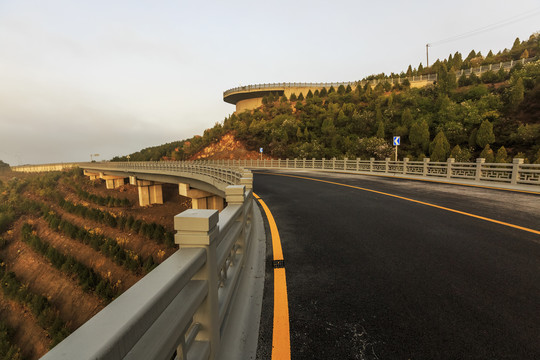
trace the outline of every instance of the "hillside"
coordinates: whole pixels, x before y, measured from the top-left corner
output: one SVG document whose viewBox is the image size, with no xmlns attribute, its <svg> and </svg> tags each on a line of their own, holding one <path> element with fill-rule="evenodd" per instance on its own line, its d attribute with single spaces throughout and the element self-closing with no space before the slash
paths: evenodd
<svg viewBox="0 0 540 360">
<path fill-rule="evenodd" d="M 164 186 L 164 205 L 154 205 L 151 210 L 139 207 L 137 189 L 129 185 L 113 190 L 107 190 L 101 181 L 90 182 L 77 169 L 61 173 L 32 174 L 4 172 L 0 174 L 0 359 L 36 359 L 76 329 L 169 256 L 176 250 L 173 239 L 173 219 L 175 215 L 190 207 L 189 199 L 179 196 L 175 186 Z"/>
<path fill-rule="evenodd" d="M 414 159 L 430 157 L 434 160 L 446 160 L 450 155 L 460 161 L 470 161 L 477 157 L 484 157 L 489 161 L 510 161 L 511 157 L 523 157 L 532 162 L 540 161 L 540 114 L 539 110 L 540 78 L 540 35 L 534 34 L 526 41 L 516 40 L 510 50 L 506 49 L 495 54 L 490 51 L 485 57 L 473 51 L 465 59 L 457 52 L 442 61 L 438 60 L 429 68 L 410 68 L 403 75 L 417 75 L 437 71 L 439 82 L 419 89 L 412 89 L 406 84 L 393 86 L 383 81 L 373 88 L 366 86 L 331 88 L 304 94 L 292 94 L 290 99 L 271 95 L 263 98 L 263 106 L 255 110 L 231 115 L 221 123 L 190 139 L 146 149 L 131 155 L 132 160 L 188 159 L 201 158 L 210 144 L 217 144 L 225 134 L 231 134 L 251 152 L 263 147 L 271 157 L 294 158 L 368 157 L 383 158 L 391 154 L 391 139 L 395 134 L 403 137 L 398 156 Z M 474 76 L 456 78 L 454 71 L 465 67 L 490 64 L 533 56 L 537 60 L 523 66 L 518 64 L 509 71 L 486 72 L 480 77 Z M 221 153 L 222 158 L 241 156 L 245 154 Z M 379 74 L 365 79 L 386 79 L 389 75 Z M 112 160 L 126 160 L 126 157 L 117 157 Z"/>
</svg>

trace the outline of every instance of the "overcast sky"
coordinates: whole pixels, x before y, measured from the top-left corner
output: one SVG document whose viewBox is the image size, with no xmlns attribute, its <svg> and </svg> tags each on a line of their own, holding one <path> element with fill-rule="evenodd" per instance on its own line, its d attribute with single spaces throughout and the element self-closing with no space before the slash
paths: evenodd
<svg viewBox="0 0 540 360">
<path fill-rule="evenodd" d="M 78 161 L 89 161 L 91 154 L 100 153 L 100 161 L 131 153 L 146 147 L 188 138 L 221 121 L 235 110 L 234 106 L 223 102 L 222 91 L 241 85 L 276 82 L 322 82 L 355 81 L 372 74 L 405 71 L 408 65 L 426 64 L 425 43 L 433 43 L 491 25 L 506 25 L 430 48 L 430 62 L 459 51 L 465 56 L 473 49 L 485 55 L 491 48 L 495 52 L 511 46 L 515 38 L 526 39 L 534 32 L 540 31 L 540 7 L 538 0 L 490 1 L 324 1 L 313 0 L 235 1 L 146 1 L 0 0 L 0 159 L 12 165 Z"/>
</svg>

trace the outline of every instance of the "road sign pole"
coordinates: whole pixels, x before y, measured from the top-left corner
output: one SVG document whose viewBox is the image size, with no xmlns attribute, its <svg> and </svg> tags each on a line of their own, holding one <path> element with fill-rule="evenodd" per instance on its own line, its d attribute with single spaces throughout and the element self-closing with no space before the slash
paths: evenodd
<svg viewBox="0 0 540 360">
<path fill-rule="evenodd" d="M 397 157 L 398 153 L 397 149 L 398 151 L 398 146 L 395 146 L 395 162 L 397 162 Z"/>
</svg>

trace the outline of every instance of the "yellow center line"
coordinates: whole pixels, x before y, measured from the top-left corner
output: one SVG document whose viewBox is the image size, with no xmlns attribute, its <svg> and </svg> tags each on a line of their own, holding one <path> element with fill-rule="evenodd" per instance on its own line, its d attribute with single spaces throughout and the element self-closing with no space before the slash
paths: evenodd
<svg viewBox="0 0 540 360">
<path fill-rule="evenodd" d="M 291 358 L 290 347 L 290 336 L 289 321 L 288 302 L 286 282 L 285 268 L 274 268 L 274 308 L 273 327 L 272 350 L 272 360 L 286 360 Z M 283 255 L 280 238 L 276 223 L 272 214 L 266 204 L 257 194 L 253 193 L 254 197 L 259 201 L 267 217 L 270 227 L 272 240 L 273 256 L 274 261 L 279 260 L 284 260 Z"/>
<path fill-rule="evenodd" d="M 352 188 L 365 191 L 379 194 L 404 200 L 424 205 L 459 214 L 502 225 L 532 233 L 540 235 L 540 231 L 533 229 L 520 226 L 497 220 L 461 211 L 437 205 L 413 199 L 366 188 L 325 180 L 307 177 L 293 175 L 270 173 L 263 173 L 267 175 L 289 177 L 321 182 L 336 185 Z"/>
</svg>

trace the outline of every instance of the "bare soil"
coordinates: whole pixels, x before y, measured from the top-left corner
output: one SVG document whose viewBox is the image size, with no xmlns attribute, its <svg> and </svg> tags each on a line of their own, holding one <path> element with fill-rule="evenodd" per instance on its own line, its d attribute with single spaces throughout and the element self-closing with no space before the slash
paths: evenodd
<svg viewBox="0 0 540 360">
<path fill-rule="evenodd" d="M 248 150 L 246 146 L 243 142 L 236 139 L 233 134 L 230 133 L 225 135 L 217 142 L 211 144 L 189 158 L 189 160 L 208 159 L 217 160 L 248 159 L 259 159 L 261 155 L 259 152 Z M 263 153 L 263 159 L 270 159 L 272 158 Z"/>
<path fill-rule="evenodd" d="M 17 302 L 10 299 L 5 298 L 2 292 L 0 292 L 0 316 L 11 328 L 15 330 L 14 339 L 14 345 L 18 346 L 21 350 L 21 354 L 23 358 L 32 359 L 37 359 L 45 354 L 48 350 L 51 344 L 51 340 L 45 330 L 38 325 L 36 320 L 29 309 Z"/>
<path fill-rule="evenodd" d="M 10 270 L 14 272 L 21 282 L 27 285 L 31 291 L 45 296 L 59 311 L 61 319 L 65 322 L 69 330 L 73 331 L 80 326 L 105 306 L 104 302 L 97 295 L 84 292 L 79 285 L 75 276 L 70 277 L 55 268 L 43 257 L 35 252 L 26 244 L 20 240 L 20 231 L 23 223 L 30 218 L 23 217 L 15 223 L 14 232 L 8 236 L 9 244 L 3 251 L 3 258 Z"/>
</svg>

